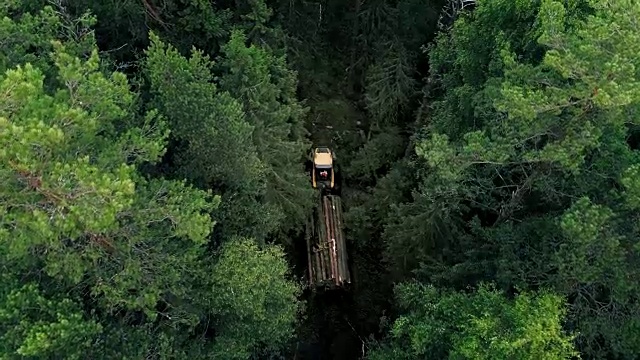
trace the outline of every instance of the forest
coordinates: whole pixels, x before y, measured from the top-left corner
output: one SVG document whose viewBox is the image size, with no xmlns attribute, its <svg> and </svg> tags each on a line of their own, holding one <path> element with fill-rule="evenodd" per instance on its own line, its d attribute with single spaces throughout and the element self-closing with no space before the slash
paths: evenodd
<svg viewBox="0 0 640 360">
<path fill-rule="evenodd" d="M 640 1 L 630 0 L 2 0 L 0 12 L 0 359 L 232 359 L 351 359 L 374 360 L 445 359 L 640 359 L 640 15 Z M 352 283 L 343 290 L 313 289 L 306 278 L 305 225 L 318 198 L 305 165 L 312 147 L 328 144 L 336 154 Z"/>
</svg>

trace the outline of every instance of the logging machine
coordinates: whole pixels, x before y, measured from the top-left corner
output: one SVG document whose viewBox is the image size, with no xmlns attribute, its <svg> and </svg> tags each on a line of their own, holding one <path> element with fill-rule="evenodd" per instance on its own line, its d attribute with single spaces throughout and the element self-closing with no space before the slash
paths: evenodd
<svg viewBox="0 0 640 360">
<path fill-rule="evenodd" d="M 311 174 L 313 188 L 320 190 L 319 199 L 313 215 L 308 222 L 306 236 L 308 259 L 308 268 L 309 282 L 312 287 L 319 287 L 340 288 L 351 283 L 351 278 L 348 263 L 348 257 L 345 240 L 341 197 L 332 194 L 336 188 L 335 155 L 332 150 L 323 146 L 314 148 L 312 152 L 313 168 Z"/>
<path fill-rule="evenodd" d="M 319 188 L 323 190 L 332 190 L 335 186 L 335 178 L 334 163 L 335 157 L 332 151 L 327 147 L 316 147 L 313 151 L 313 159 L 312 182 L 313 188 L 317 189 Z"/>
</svg>

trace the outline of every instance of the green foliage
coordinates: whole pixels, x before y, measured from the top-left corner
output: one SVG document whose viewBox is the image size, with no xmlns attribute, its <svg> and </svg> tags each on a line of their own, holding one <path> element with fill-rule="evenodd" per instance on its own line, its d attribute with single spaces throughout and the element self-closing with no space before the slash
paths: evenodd
<svg viewBox="0 0 640 360">
<path fill-rule="evenodd" d="M 399 114 L 405 111 L 411 99 L 415 93 L 416 82 L 412 77 L 412 67 L 405 49 L 392 42 L 388 47 L 387 53 L 375 64 L 368 70 L 366 98 L 368 108 L 376 122 L 383 124 L 392 124 L 397 123 Z"/>
<path fill-rule="evenodd" d="M 8 293 L 4 291 L 0 305 L 0 332 L 4 335 L 0 336 L 0 355 L 3 359 L 32 358 L 51 358 L 82 359 L 99 333 L 102 329 L 101 325 L 92 320 L 85 319 L 80 307 L 69 299 L 53 299 L 45 297 L 35 284 L 29 284 L 18 288 L 14 288 Z M 10 285 L 2 282 L 3 287 Z"/>
<path fill-rule="evenodd" d="M 637 218 L 631 211 L 634 193 L 631 177 L 639 158 L 626 142 L 640 101 L 635 70 L 637 59 L 629 51 L 640 45 L 640 38 L 633 29 L 634 13 L 640 9 L 630 3 L 592 2 L 590 15 L 585 2 L 546 1 L 538 2 L 487 1 L 479 3 L 474 12 L 457 20 L 451 33 L 441 35 L 431 53 L 432 75 L 442 89 L 429 123 L 416 147 L 416 154 L 423 159 L 421 182 L 412 203 L 400 205 L 397 219 L 389 219 L 385 234 L 388 256 L 397 271 L 406 274 L 414 270 L 431 281 L 457 286 L 498 279 L 506 288 L 514 285 L 534 289 L 544 285 L 571 299 L 568 327 L 580 331 L 575 343 L 586 357 L 603 357 L 610 353 L 632 359 L 635 346 L 624 341 L 636 335 L 635 297 L 628 292 L 637 289 L 635 227 L 624 224 L 624 217 Z M 609 36 L 612 23 L 619 36 Z M 616 304 L 615 310 L 603 304 Z M 623 184 L 629 192 L 620 192 Z"/>
<path fill-rule="evenodd" d="M 394 322 L 388 339 L 368 355 L 369 359 L 533 359 L 569 359 L 578 354 L 571 343 L 572 338 L 564 334 L 561 324 L 565 311 L 562 305 L 562 298 L 548 293 L 531 294 L 527 293 L 519 293 L 513 301 L 506 298 L 505 294 L 483 285 L 475 292 L 469 294 L 447 291 L 440 291 L 431 286 L 409 283 L 397 286 L 397 295 L 400 306 L 408 312 Z"/>
<path fill-rule="evenodd" d="M 172 150 L 175 166 L 174 172 L 176 176 L 188 179 L 199 187 L 215 189 L 222 192 L 223 205 L 220 220 L 224 229 L 223 235 L 241 234 L 257 237 L 264 237 L 274 229 L 276 220 L 271 216 L 268 207 L 258 202 L 257 198 L 264 193 L 264 172 L 252 141 L 253 126 L 247 122 L 241 104 L 225 91 L 219 91 L 212 81 L 211 60 L 199 51 L 194 50 L 190 59 L 184 57 L 173 47 L 164 43 L 156 36 L 151 34 L 152 44 L 146 52 L 145 70 L 151 84 L 153 101 L 170 123 L 173 138 L 179 145 Z"/>
<path fill-rule="evenodd" d="M 175 139 L 180 143 L 173 151 L 176 164 L 176 175 L 188 178 L 200 187 L 212 187 L 222 191 L 223 205 L 220 221 L 226 238 L 235 234 L 261 239 L 280 231 L 300 228 L 307 216 L 311 203 L 311 193 L 307 175 L 303 172 L 302 163 L 308 144 L 301 139 L 304 133 L 301 122 L 304 110 L 295 98 L 295 74 L 289 70 L 283 57 L 276 57 L 267 50 L 251 45 L 247 47 L 243 33 L 234 31 L 228 44 L 223 46 L 224 57 L 219 62 L 224 71 L 220 79 L 220 90 L 213 82 L 212 61 L 195 49 L 190 59 L 186 59 L 172 47 L 163 43 L 153 34 L 151 47 L 147 50 L 146 71 L 150 80 L 155 103 L 169 121 Z"/>
<path fill-rule="evenodd" d="M 87 56 L 95 46 L 95 41 L 91 28 L 96 22 L 96 18 L 87 13 L 75 18 L 60 16 L 58 9 L 51 6 L 44 6 L 36 12 L 28 12 L 29 4 L 10 1 L 0 8 L 0 50 L 0 72 L 4 73 L 9 69 L 24 63 L 30 63 L 42 71 L 50 81 L 55 80 L 55 69 L 48 54 L 54 49 L 51 41 L 55 39 L 61 41 L 65 44 L 68 53 L 77 56 Z"/>
<path fill-rule="evenodd" d="M 368 111 L 375 124 L 393 125 L 405 122 L 405 117 L 410 111 L 409 106 L 418 94 L 418 70 L 417 65 L 421 48 L 426 45 L 434 32 L 437 19 L 437 9 L 439 1 L 426 1 L 402 0 L 394 4 L 384 1 L 364 2 L 362 11 L 358 14 L 361 22 L 360 29 L 361 33 L 357 38 L 358 44 L 353 46 L 362 52 L 357 63 L 351 65 L 365 67 L 364 98 Z"/>
<path fill-rule="evenodd" d="M 0 54 L 0 71 L 3 73 L 14 66 L 23 62 L 31 62 L 40 68 L 47 69 L 47 59 L 46 54 L 51 48 L 50 40 L 56 37 L 61 26 L 61 22 L 60 18 L 56 16 L 54 10 L 50 7 L 46 7 L 36 15 L 29 13 L 24 13 L 8 17 L 20 8 L 18 1 L 10 1 L 0 6 L 0 37 L 2 46 Z M 39 50 L 35 53 L 29 52 L 30 47 Z"/>
<path fill-rule="evenodd" d="M 168 1 L 159 6 L 150 1 L 95 4 L 77 0 L 46 8 L 43 1 L 13 2 L 0 6 L 1 56 L 0 149 L 0 260 L 2 271 L 0 314 L 3 340 L 1 358 L 210 358 L 247 358 L 277 353 L 291 342 L 299 311 L 300 286 L 292 281 L 282 248 L 271 246 L 258 247 L 252 240 L 236 239 L 232 234 L 255 238 L 260 244 L 274 235 L 301 229 L 312 203 L 312 193 L 302 163 L 308 149 L 303 121 L 306 110 L 296 98 L 297 74 L 290 70 L 280 49 L 273 49 L 261 43 L 269 36 L 278 40 L 279 32 L 267 25 L 272 11 L 260 0 L 237 5 L 237 14 L 202 1 Z M 142 55 L 144 73 L 149 81 L 134 93 L 124 73 L 108 71 L 99 54 L 93 34 L 96 17 L 100 20 L 96 31 L 101 50 L 122 61 Z M 247 45 L 244 35 L 236 30 L 229 41 L 219 40 L 232 32 L 228 22 L 238 14 L 253 44 Z M 177 46 L 169 46 L 151 32 L 151 47 L 138 54 L 147 39 L 147 24 Z M 218 67 L 203 53 L 217 50 L 216 41 L 226 42 Z M 214 240 L 225 242 L 213 257 L 207 254 L 219 244 L 209 241 L 215 220 L 219 229 Z M 80 16 L 90 7 L 97 16 Z M 193 48 L 189 58 L 178 53 Z M 159 169 L 172 180 L 157 177 Z M 18 286 L 17 277 L 29 285 Z"/>
<path fill-rule="evenodd" d="M 326 143 L 336 149 L 346 205 L 345 220 L 355 283 L 352 304 L 340 299 L 347 322 L 329 312 L 320 317 L 342 320 L 360 353 L 361 339 L 378 331 L 379 316 L 386 318 L 392 285 L 399 282 L 397 301 L 402 311 L 385 340 L 369 354 L 371 359 L 452 358 L 569 358 L 579 352 L 583 358 L 635 359 L 640 351 L 639 258 L 640 157 L 638 152 L 640 96 L 637 19 L 640 4 L 631 0 L 483 0 L 457 14 L 452 28 L 433 36 L 443 0 L 311 2 L 250 0 L 216 3 L 202 0 L 124 1 L 117 2 L 10 0 L 0 5 L 0 249 L 0 358 L 183 359 L 294 358 L 292 342 L 301 311 L 301 288 L 291 277 L 283 248 L 269 243 L 292 244 L 303 229 L 315 199 L 303 166 L 311 142 Z M 507 294 L 479 284 L 489 281 L 504 289 L 522 289 L 515 298 Z M 303 332 L 324 336 L 319 328 Z"/>
<path fill-rule="evenodd" d="M 175 265 L 192 259 L 211 230 L 212 222 L 206 213 L 216 207 L 217 200 L 210 202 L 206 193 L 188 188 L 183 183 L 160 180 L 146 181 L 135 173 L 134 163 L 159 160 L 167 132 L 130 126 L 130 130 L 120 134 L 113 128 L 121 122 L 134 120 L 128 113 L 133 100 L 124 75 L 114 72 L 109 79 L 99 72 L 97 52 L 85 62 L 66 54 L 58 44 L 54 62 L 59 70 L 59 81 L 68 86 L 51 96 L 44 92 L 42 74 L 30 64 L 8 71 L 0 86 L 6 96 L 0 105 L 1 138 L 5 146 L 1 153 L 4 179 L 1 194 L 3 201 L 3 241 L 7 249 L 7 259 L 19 263 L 30 260 L 34 255 L 41 260 L 48 275 L 69 284 L 77 284 L 90 275 L 92 292 L 104 295 L 105 306 L 113 308 L 121 305 L 128 309 L 144 309 L 151 314 L 161 294 L 168 291 L 180 293 L 180 276 Z M 146 125 L 163 127 L 151 114 L 144 119 Z M 180 249 L 179 242 L 188 245 L 166 259 L 164 253 Z M 147 250 L 157 253 L 155 258 Z"/>
<path fill-rule="evenodd" d="M 135 98 L 122 74 L 114 73 L 107 77 L 99 71 L 97 51 L 86 62 L 71 56 L 57 43 L 54 58 L 63 87 L 50 96 L 43 88 L 44 76 L 30 64 L 8 71 L 0 84 L 0 90 L 6 95 L 0 103 L 0 137 L 5 146 L 0 153 L 3 179 L 0 194 L 2 199 L 1 256 L 5 270 L 18 274 L 43 269 L 50 297 L 42 294 L 35 285 L 5 290 L 7 301 L 0 305 L 6 357 L 16 352 L 24 356 L 78 358 L 97 343 L 115 344 L 121 336 L 137 342 L 138 351 L 182 358 L 199 347 L 195 344 L 180 344 L 207 313 L 216 316 L 219 334 L 214 347 L 222 354 L 230 351 L 225 344 L 230 341 L 238 346 L 233 358 L 247 358 L 255 351 L 275 351 L 290 339 L 298 310 L 299 287 L 287 279 L 288 269 L 281 250 L 272 246 L 261 251 L 249 241 L 232 242 L 224 247 L 218 260 L 210 264 L 204 256 L 204 247 L 213 225 L 209 214 L 219 205 L 220 199 L 179 181 L 142 178 L 135 166 L 144 162 L 157 162 L 163 153 L 167 135 L 166 123 L 152 110 L 142 119 L 131 113 Z M 83 289 L 84 296 L 90 296 L 93 310 L 108 317 L 139 312 L 144 325 L 138 328 L 110 320 L 88 319 L 73 299 L 75 289 Z M 154 319 L 167 327 L 162 330 L 148 327 Z M 135 351 L 126 345 L 118 357 L 128 351 L 131 357 Z M 142 341 L 145 336 L 158 340 Z M 68 290 L 70 298 L 62 296 Z"/>
<path fill-rule="evenodd" d="M 398 159 L 404 154 L 406 144 L 400 134 L 398 128 L 385 128 L 385 131 L 372 137 L 367 143 L 359 149 L 357 153 L 353 155 L 352 159 L 346 171 L 349 177 L 367 180 L 376 179 L 378 175 L 389 168 Z"/>
<path fill-rule="evenodd" d="M 265 199 L 280 223 L 280 230 L 285 231 L 293 229 L 299 230 L 306 219 L 312 204 L 313 192 L 309 185 L 308 175 L 304 171 L 303 164 L 309 145 L 304 139 L 305 132 L 302 121 L 306 111 L 296 99 L 296 73 L 288 69 L 284 56 L 276 56 L 267 49 L 253 44 L 246 46 L 246 38 L 242 32 L 233 30 L 230 41 L 222 47 L 223 55 L 220 65 L 225 71 L 220 80 L 221 88 L 229 92 L 242 102 L 247 121 L 253 126 L 253 141 L 259 158 L 263 164 L 266 183 Z"/>
<path fill-rule="evenodd" d="M 228 34 L 228 30 L 232 16 L 232 11 L 221 6 L 217 6 L 203 0 L 170 0 L 159 2 L 155 1 L 125 0 L 114 2 L 97 2 L 89 0 L 68 0 L 64 2 L 58 2 L 59 11 L 66 16 L 90 11 L 98 20 L 94 27 L 97 39 L 106 55 L 115 61 L 118 66 L 133 70 L 138 57 L 150 43 L 149 30 L 156 32 L 176 46 L 181 52 L 186 53 L 194 46 L 208 53 L 217 51 L 221 42 Z"/>
<path fill-rule="evenodd" d="M 435 43 L 429 50 L 430 76 L 432 83 L 427 85 L 433 93 L 436 89 L 442 92 L 442 97 L 427 100 L 431 109 L 428 121 L 437 131 L 448 135 L 455 141 L 466 132 L 480 128 L 486 120 L 494 117 L 494 112 L 491 108 L 491 100 L 486 98 L 496 92 L 492 87 L 483 84 L 494 85 L 492 78 L 501 76 L 503 67 L 499 53 L 505 42 L 509 43 L 515 53 L 522 57 L 524 63 L 537 62 L 540 53 L 536 40 L 539 29 L 535 22 L 540 1 L 517 1 L 495 0 L 482 1 L 470 14 L 462 14 L 449 32 L 439 34 Z"/>
<path fill-rule="evenodd" d="M 257 350 L 269 352 L 277 351 L 293 337 L 293 327 L 302 308 L 297 298 L 301 293 L 299 285 L 287 279 L 289 273 L 288 264 L 283 260 L 284 254 L 281 248 L 276 246 L 269 246 L 260 250 L 252 240 L 236 238 L 224 245 L 210 277 L 212 288 L 215 294 L 212 298 L 217 331 L 219 331 L 215 346 L 218 357 L 240 359 L 246 358 Z"/>
</svg>

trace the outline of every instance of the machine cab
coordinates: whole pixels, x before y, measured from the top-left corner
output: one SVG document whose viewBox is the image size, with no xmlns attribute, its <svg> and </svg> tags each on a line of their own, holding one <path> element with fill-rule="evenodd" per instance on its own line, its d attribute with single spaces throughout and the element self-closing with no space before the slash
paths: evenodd
<svg viewBox="0 0 640 360">
<path fill-rule="evenodd" d="M 335 184 L 335 178 L 333 162 L 334 158 L 333 154 L 328 147 L 318 147 L 313 150 L 313 160 L 312 183 L 314 188 L 319 188 L 317 187 L 333 189 Z"/>
</svg>

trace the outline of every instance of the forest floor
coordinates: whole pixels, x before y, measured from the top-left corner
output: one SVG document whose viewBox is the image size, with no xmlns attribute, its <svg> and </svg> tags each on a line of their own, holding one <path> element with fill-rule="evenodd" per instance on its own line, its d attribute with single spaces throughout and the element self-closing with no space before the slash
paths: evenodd
<svg viewBox="0 0 640 360">
<path fill-rule="evenodd" d="M 364 116 L 352 103 L 343 98 L 331 98 L 315 101 L 311 105 L 311 110 L 308 117 L 307 128 L 310 134 L 310 138 L 314 146 L 321 145 L 326 145 L 334 148 L 338 156 L 340 156 L 339 151 L 344 150 L 351 152 L 363 141 L 359 138 L 358 125 Z"/>
</svg>

